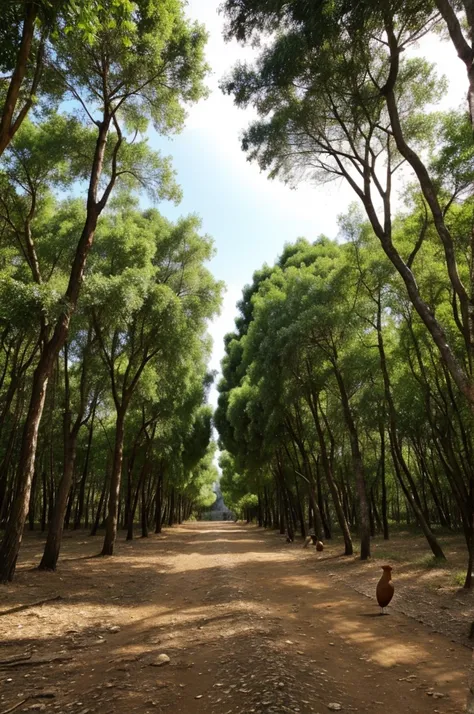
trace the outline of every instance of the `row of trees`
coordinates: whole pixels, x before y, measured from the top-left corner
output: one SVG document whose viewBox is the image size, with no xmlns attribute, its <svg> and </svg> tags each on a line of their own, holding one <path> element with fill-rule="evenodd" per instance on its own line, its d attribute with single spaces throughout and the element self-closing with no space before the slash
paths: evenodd
<svg viewBox="0 0 474 714">
<path fill-rule="evenodd" d="M 389 538 L 389 521 L 412 520 L 421 526 L 435 557 L 445 557 L 432 529 L 435 525 L 462 530 L 470 546 L 470 490 L 474 475 L 472 471 L 472 415 L 437 356 L 397 274 L 379 250 L 371 229 L 355 208 L 341 220 L 341 230 L 348 242 L 340 243 L 323 238 L 312 244 L 302 239 L 287 247 L 273 268 L 264 266 L 244 292 L 236 332 L 228 335 L 216 421 L 225 450 L 220 462 L 223 470 L 222 486 L 228 504 L 256 516 L 261 525 L 279 528 L 292 539 L 297 528 L 304 537 L 312 526 L 320 538 L 331 537 L 333 522 L 344 537 L 346 555 L 353 552 L 351 532 L 357 526 L 361 540 L 361 558 L 370 556 L 370 537 L 378 530 Z M 440 289 L 442 267 L 432 230 L 428 232 L 417 259 L 423 263 L 421 287 L 434 293 L 438 312 L 449 309 L 446 293 Z M 410 250 L 410 231 L 421 216 L 407 215 L 399 219 L 398 233 L 406 251 Z M 462 205 L 457 218 L 462 226 L 470 209 Z"/>
<path fill-rule="evenodd" d="M 253 105 L 258 117 L 243 135 L 243 149 L 271 176 L 290 182 L 341 179 L 352 188 L 365 214 L 353 210 L 340 220 L 344 246 L 322 239 L 312 245 L 302 240 L 286 248 L 274 268 L 264 267 L 244 291 L 235 333 L 228 335 L 216 419 L 225 453 L 223 489 L 232 502 L 257 511 L 261 524 L 281 524 L 292 538 L 296 524 L 305 532 L 308 504 L 317 535 L 328 535 L 335 520 L 344 537 L 346 554 L 352 552 L 351 527 L 357 523 L 363 560 L 370 555 L 370 536 L 378 526 L 388 538 L 388 517 L 400 518 L 400 499 L 422 529 L 435 556 L 444 557 L 432 525 L 463 529 L 469 554 L 466 587 L 470 587 L 473 562 L 474 475 L 472 465 L 474 285 L 473 214 L 474 147 L 472 125 L 474 13 L 471 2 L 411 2 L 367 0 L 313 3 L 266 0 L 226 0 L 227 35 L 248 43 L 257 40 L 261 51 L 253 65 L 239 64 L 222 85 L 239 106 Z M 451 40 L 468 73 L 468 111 L 433 111 L 446 86 L 426 57 L 416 56 L 416 42 L 431 32 Z"/>
<path fill-rule="evenodd" d="M 106 534 L 102 554 L 112 554 L 119 521 L 132 533 L 135 514 L 140 503 L 143 535 L 151 521 L 158 532 L 164 520 L 171 523 L 189 516 L 192 509 L 213 501 L 211 486 L 215 476 L 209 411 L 204 402 L 211 377 L 205 372 L 209 349 L 205 326 L 218 309 L 222 287 L 204 266 L 213 254 L 212 241 L 199 233 L 199 221 L 192 216 L 170 224 L 154 209 L 143 210 L 136 195 L 146 192 L 152 201 L 179 200 L 180 194 L 169 159 L 150 149 L 144 134 L 151 123 L 160 134 L 171 135 L 183 127 L 186 106 L 206 95 L 205 30 L 185 17 L 183 2 L 172 0 L 116 0 L 106 3 L 89 0 L 39 0 L 8 4 L 8 20 L 1 29 L 0 212 L 0 520 L 5 533 L 0 548 L 0 582 L 12 579 L 28 513 L 32 526 L 37 518 L 49 529 L 41 568 L 56 568 L 64 522 L 97 526 L 106 518 Z"/>
</svg>

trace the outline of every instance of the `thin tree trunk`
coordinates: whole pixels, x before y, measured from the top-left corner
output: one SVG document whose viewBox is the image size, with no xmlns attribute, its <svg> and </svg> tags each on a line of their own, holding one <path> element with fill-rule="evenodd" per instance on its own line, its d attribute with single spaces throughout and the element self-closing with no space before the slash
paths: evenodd
<svg viewBox="0 0 474 714">
<path fill-rule="evenodd" d="M 132 489 L 130 483 L 129 489 L 130 499 L 131 501 L 128 513 L 127 533 L 126 540 L 133 540 L 134 522 L 136 510 L 140 493 L 140 479 L 134 492 L 135 494 L 132 500 Z"/>
<path fill-rule="evenodd" d="M 106 469 L 106 473 L 104 475 L 104 481 L 101 492 L 98 505 L 90 535 L 95 536 L 99 528 L 101 515 L 104 503 L 106 499 L 106 495 L 108 482 L 108 469 Z"/>
<path fill-rule="evenodd" d="M 318 436 L 322 465 L 331 495 L 339 524 L 344 539 L 345 549 L 344 555 L 353 555 L 353 546 L 349 527 L 339 495 L 333 475 L 332 466 L 329 457 L 322 427 L 318 412 L 318 399 L 317 395 L 308 394 L 308 401 L 315 425 Z"/>
<path fill-rule="evenodd" d="M 379 422 L 380 444 L 380 469 L 382 492 L 382 501 L 381 505 L 382 513 L 382 519 L 384 540 L 389 540 L 389 531 L 387 511 L 387 499 L 386 476 L 386 467 L 385 460 L 386 456 L 385 435 L 385 428 L 382 420 Z"/>
<path fill-rule="evenodd" d="M 161 466 L 158 475 L 155 498 L 155 533 L 157 534 L 161 533 L 162 529 L 162 498 L 163 476 L 162 470 Z"/>
<path fill-rule="evenodd" d="M 65 520 L 65 513 L 73 477 L 76 449 L 76 436 L 69 435 L 65 449 L 65 457 L 63 475 L 61 479 L 51 520 L 49 524 L 47 539 L 42 559 L 39 566 L 39 570 L 48 570 L 52 571 L 56 570 L 57 563 L 59 556 Z"/>
<path fill-rule="evenodd" d="M 143 472 L 141 488 L 141 532 L 142 538 L 148 538 L 148 515 L 147 510 L 146 487 L 146 477 L 148 473 L 148 463 L 149 462 L 145 461 Z"/>
<path fill-rule="evenodd" d="M 36 469 L 35 469 L 30 497 L 29 512 L 28 511 L 29 528 L 30 532 L 34 530 L 35 521 L 36 501 L 36 488 L 37 484 L 38 476 Z"/>
<path fill-rule="evenodd" d="M 175 490 L 172 486 L 169 501 L 169 505 L 168 524 L 171 528 L 175 521 L 174 517 L 175 503 Z"/>
<path fill-rule="evenodd" d="M 355 474 L 356 488 L 358 496 L 359 514 L 359 528 L 361 545 L 360 560 L 367 560 L 370 556 L 370 521 L 369 510 L 364 469 L 362 456 L 360 450 L 356 425 L 351 410 L 347 393 L 342 375 L 337 365 L 335 357 L 332 363 L 339 388 L 345 421 L 348 429 L 350 441 L 352 457 L 352 461 Z"/>
<path fill-rule="evenodd" d="M 91 416 L 86 453 L 83 471 L 79 487 L 78 502 L 74 522 L 74 530 L 80 529 L 84 508 L 84 504 L 85 490 L 89 468 L 91 450 L 93 437 L 96 406 L 96 401 L 94 401 Z"/>
<path fill-rule="evenodd" d="M 122 468 L 125 419 L 125 406 L 117 410 L 116 422 L 115 441 L 113 463 L 110 487 L 107 522 L 106 523 L 106 532 L 101 555 L 113 555 L 114 548 L 117 532 L 118 515 L 120 494 L 121 472 Z"/>
</svg>

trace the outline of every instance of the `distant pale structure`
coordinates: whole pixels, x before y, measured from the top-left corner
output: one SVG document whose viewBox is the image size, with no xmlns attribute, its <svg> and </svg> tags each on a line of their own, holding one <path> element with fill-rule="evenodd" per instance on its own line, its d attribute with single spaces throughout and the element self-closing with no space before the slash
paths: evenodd
<svg viewBox="0 0 474 714">
<path fill-rule="evenodd" d="M 229 509 L 227 507 L 224 502 L 219 482 L 214 483 L 213 491 L 216 495 L 216 500 L 209 511 L 202 513 L 202 519 L 204 520 L 221 521 L 234 520 L 234 513 Z"/>
</svg>

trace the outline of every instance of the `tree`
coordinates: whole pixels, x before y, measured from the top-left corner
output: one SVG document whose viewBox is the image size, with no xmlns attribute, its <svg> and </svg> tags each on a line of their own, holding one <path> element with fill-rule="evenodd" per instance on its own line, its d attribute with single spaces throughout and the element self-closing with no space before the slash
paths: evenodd
<svg viewBox="0 0 474 714">
<path fill-rule="evenodd" d="M 22 446 L 18 464 L 16 496 L 0 552 L 0 579 L 4 582 L 13 576 L 30 495 L 38 433 L 48 382 L 57 356 L 67 338 L 71 317 L 76 307 L 86 264 L 99 219 L 117 182 L 125 182 L 129 187 L 146 185 L 156 197 L 176 198 L 177 192 L 171 178 L 169 164 L 146 150 L 145 144 L 133 146 L 137 132 L 143 132 L 150 120 L 162 134 L 177 131 L 182 125 L 185 113 L 181 103 L 195 101 L 203 95 L 202 79 L 206 71 L 203 56 L 205 37 L 203 29 L 186 21 L 181 3 L 140 2 L 127 5 L 126 13 L 121 6 L 112 6 L 99 12 L 100 24 L 93 49 L 84 44 L 81 29 L 73 27 L 59 34 L 55 47 L 55 71 L 64 83 L 68 96 L 80 105 L 85 121 L 95 126 L 96 139 L 91 158 L 84 223 L 77 239 L 67 286 L 61 301 L 62 308 L 55 322 L 51 325 L 34 375 L 28 412 L 23 431 Z"/>
<path fill-rule="evenodd" d="M 110 247 L 105 275 L 92 277 L 92 311 L 94 328 L 111 382 L 112 395 L 116 413 L 115 440 L 110 489 L 107 528 L 102 555 L 112 555 L 116 536 L 125 429 L 127 412 L 135 392 L 144 378 L 159 383 L 159 375 L 181 368 L 182 363 L 190 359 L 199 360 L 206 320 L 213 316 L 219 305 L 221 285 L 214 280 L 203 264 L 212 254 L 212 242 L 197 235 L 198 221 L 194 218 L 183 219 L 175 226 L 171 226 L 153 210 L 142 216 L 125 215 L 111 225 L 106 239 Z"/>
<path fill-rule="evenodd" d="M 81 31 L 83 41 L 92 47 L 100 29 L 100 19 L 101 5 L 95 0 L 40 0 L 20 2 L 2 1 L 1 6 L 3 22 L 0 31 L 0 69 L 4 75 L 0 85 L 0 100 L 3 104 L 0 119 L 0 157 L 15 136 L 30 111 L 35 108 L 38 101 L 43 104 L 53 101 L 59 101 L 66 89 L 52 70 L 56 50 L 55 43 L 62 32 L 74 29 Z M 114 4 L 118 10 L 125 14 L 131 8 L 127 0 L 120 0 Z"/>
</svg>

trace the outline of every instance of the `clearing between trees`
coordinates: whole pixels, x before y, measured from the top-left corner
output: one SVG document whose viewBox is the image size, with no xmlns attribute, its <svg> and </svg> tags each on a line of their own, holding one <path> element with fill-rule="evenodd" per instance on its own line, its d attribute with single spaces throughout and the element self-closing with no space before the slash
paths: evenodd
<svg viewBox="0 0 474 714">
<path fill-rule="evenodd" d="M 31 569 L 41 558 L 43 536 L 27 534 L 14 582 L 4 587 L 0 613 L 1 665 L 0 712 L 33 711 L 115 714 L 169 712 L 192 714 L 215 712 L 222 714 L 343 711 L 360 713 L 453 714 L 464 707 L 471 654 L 466 636 L 472 613 L 472 593 L 452 588 L 452 573 L 423 568 L 422 547 L 416 557 L 417 539 L 409 535 L 410 551 L 403 549 L 403 533 L 389 543 L 399 562 L 393 562 L 396 594 L 388 616 L 381 617 L 373 594 L 387 545 L 375 538 L 374 559 L 364 564 L 354 558 L 340 558 L 341 542 L 327 544 L 322 555 L 301 548 L 301 543 L 287 544 L 277 534 L 241 524 L 195 522 L 178 526 L 158 536 L 127 542 L 121 538 L 114 559 L 95 558 L 98 541 L 79 532 L 65 534 L 64 555 L 56 575 Z M 453 538 L 445 547 L 455 555 L 457 546 Z M 443 615 L 430 620 L 435 611 Z"/>
</svg>

